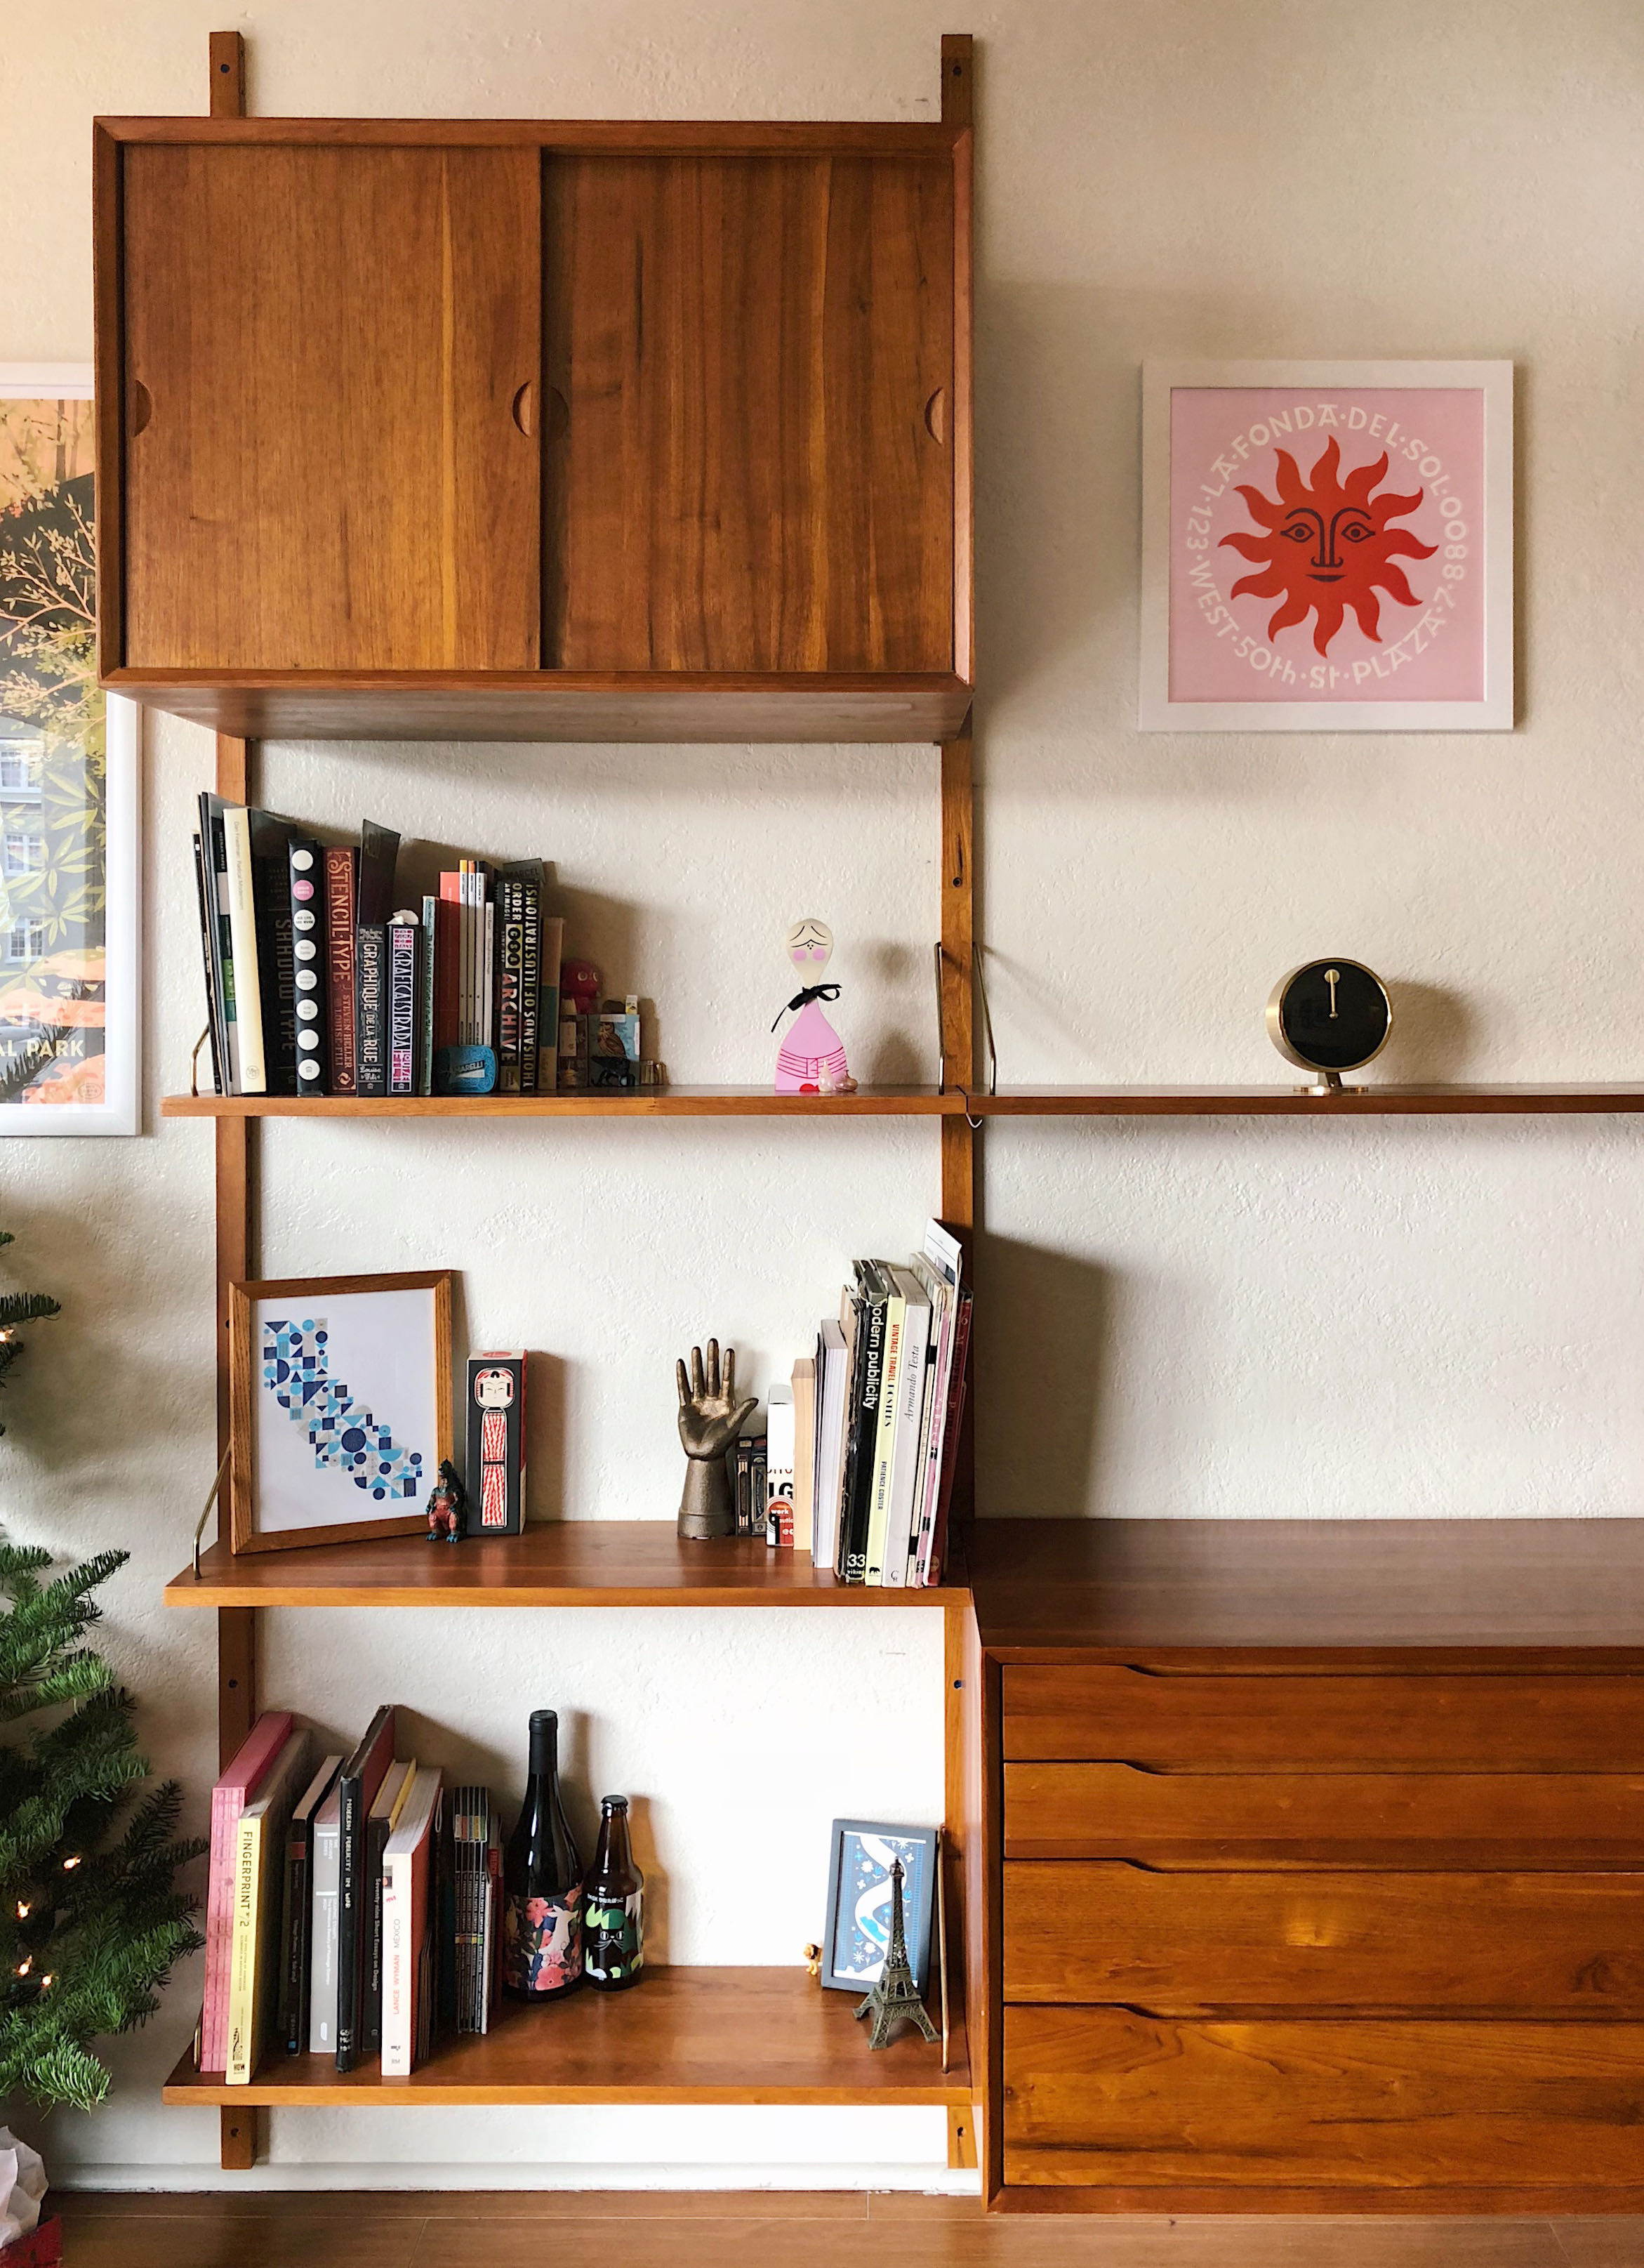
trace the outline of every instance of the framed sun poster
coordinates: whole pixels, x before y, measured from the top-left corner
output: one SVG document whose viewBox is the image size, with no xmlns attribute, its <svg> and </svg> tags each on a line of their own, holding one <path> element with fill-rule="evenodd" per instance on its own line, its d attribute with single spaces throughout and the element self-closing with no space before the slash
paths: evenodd
<svg viewBox="0 0 1644 2268">
<path fill-rule="evenodd" d="M 230 1381 L 230 1542 L 234 1554 L 428 1532 L 424 1501 L 452 1450 L 451 1335 L 452 1277 L 443 1272 L 237 1283 L 229 1286 Z"/>
<path fill-rule="evenodd" d="M 0 1136 L 134 1135 L 138 1130 L 139 1076 L 138 730 L 136 707 L 98 688 L 94 574 L 93 407 L 91 365 L 0 364 Z"/>
<path fill-rule="evenodd" d="M 1147 364 L 1143 372 L 1143 519 L 1140 727 L 1163 731 L 1509 731 L 1513 725 L 1513 367 L 1507 362 L 1254 362 Z"/>
</svg>

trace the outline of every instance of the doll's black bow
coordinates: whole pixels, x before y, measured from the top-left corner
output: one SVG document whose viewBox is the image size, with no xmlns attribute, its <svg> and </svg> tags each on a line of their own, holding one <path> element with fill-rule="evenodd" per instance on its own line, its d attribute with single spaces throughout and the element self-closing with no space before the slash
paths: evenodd
<svg viewBox="0 0 1644 2268">
<path fill-rule="evenodd" d="M 798 1011 L 810 1003 L 819 1000 L 834 1001 L 840 996 L 840 985 L 835 982 L 802 990 L 780 1011 L 770 1029 L 773 1033 L 777 1029 L 782 1013 Z"/>
</svg>

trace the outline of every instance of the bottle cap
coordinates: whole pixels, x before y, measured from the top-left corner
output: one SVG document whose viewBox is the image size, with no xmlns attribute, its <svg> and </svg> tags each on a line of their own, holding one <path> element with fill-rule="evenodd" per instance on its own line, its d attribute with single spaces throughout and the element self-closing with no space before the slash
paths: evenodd
<svg viewBox="0 0 1644 2268">
<path fill-rule="evenodd" d="M 629 1799 L 625 1795 L 611 1795 L 601 1798 L 601 1808 L 603 1815 L 617 1811 L 626 1812 L 629 1807 Z"/>
<path fill-rule="evenodd" d="M 533 1732 L 539 1729 L 557 1730 L 557 1712 L 552 1710 L 536 1710 L 532 1712 L 529 1719 L 530 1727 Z"/>
</svg>

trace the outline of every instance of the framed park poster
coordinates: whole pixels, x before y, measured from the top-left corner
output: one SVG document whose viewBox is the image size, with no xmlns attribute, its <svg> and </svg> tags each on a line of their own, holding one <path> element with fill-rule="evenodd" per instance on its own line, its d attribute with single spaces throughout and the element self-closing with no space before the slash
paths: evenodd
<svg viewBox="0 0 1644 2268">
<path fill-rule="evenodd" d="M 1513 367 L 1507 362 L 1254 362 L 1147 364 L 1143 373 L 1143 512 L 1140 727 L 1164 731 L 1510 731 L 1513 724 Z"/>
<path fill-rule="evenodd" d="M 138 728 L 136 707 L 99 689 L 94 585 L 93 402 L 90 365 L 0 364 L 0 1135 L 134 1135 L 139 1121 Z"/>
</svg>

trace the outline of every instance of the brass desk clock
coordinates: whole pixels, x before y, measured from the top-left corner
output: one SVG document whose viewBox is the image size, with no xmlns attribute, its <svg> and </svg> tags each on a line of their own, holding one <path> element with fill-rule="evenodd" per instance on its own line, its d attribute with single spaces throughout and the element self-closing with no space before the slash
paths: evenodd
<svg viewBox="0 0 1644 2268">
<path fill-rule="evenodd" d="M 1371 969 L 1339 955 L 1303 965 L 1281 979 L 1266 1004 L 1266 1027 L 1275 1047 L 1287 1060 L 1316 1074 L 1306 1092 L 1323 1094 L 1344 1091 L 1341 1073 L 1362 1069 L 1382 1051 L 1392 1029 L 1392 1007 L 1385 988 Z"/>
</svg>

